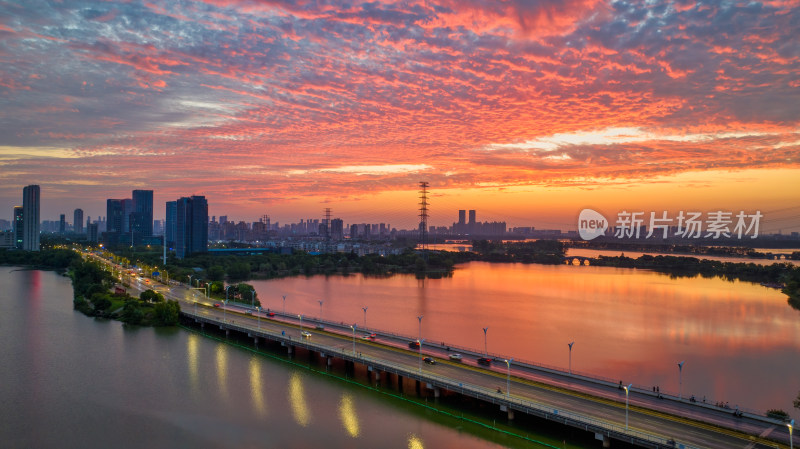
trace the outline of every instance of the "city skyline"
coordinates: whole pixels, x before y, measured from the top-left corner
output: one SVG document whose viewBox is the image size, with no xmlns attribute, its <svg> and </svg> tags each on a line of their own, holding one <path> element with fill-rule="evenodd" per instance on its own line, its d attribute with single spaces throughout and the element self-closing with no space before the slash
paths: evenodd
<svg viewBox="0 0 800 449">
<path fill-rule="evenodd" d="M 407 230 L 417 225 L 417 182 L 430 182 L 430 225 L 449 225 L 459 209 L 478 209 L 481 221 L 506 221 L 510 226 L 573 229 L 579 212 L 588 207 L 612 216 L 619 211 L 764 211 L 766 232 L 800 231 L 796 190 L 800 172 L 800 108 L 797 2 L 776 0 L 758 3 L 556 1 L 483 3 L 450 1 L 307 4 L 199 1 L 185 4 L 87 1 L 58 4 L 31 2 L 0 5 L 2 111 L 0 118 L 0 218 L 10 219 L 24 185 L 41 185 L 43 219 L 83 209 L 85 216 L 101 217 L 107 198 L 127 198 L 131 190 L 154 189 L 154 218 L 164 218 L 164 202 L 186 195 L 204 195 L 209 201 L 209 215 L 227 215 L 254 222 L 265 213 L 280 222 L 321 215 L 326 207 L 352 222 L 388 222 Z"/>
</svg>

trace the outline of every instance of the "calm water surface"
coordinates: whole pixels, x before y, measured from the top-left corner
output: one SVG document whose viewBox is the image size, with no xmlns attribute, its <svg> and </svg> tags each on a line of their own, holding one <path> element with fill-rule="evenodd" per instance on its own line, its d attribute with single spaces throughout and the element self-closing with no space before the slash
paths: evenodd
<svg viewBox="0 0 800 449">
<path fill-rule="evenodd" d="M 69 280 L 51 272 L 15 271 L 8 267 L 0 267 L 0 394 L 0 448 L 428 448 L 455 447 L 463 448 L 536 447 L 514 438 L 508 440 L 497 432 L 477 430 L 458 420 L 448 420 L 410 404 L 228 344 L 182 329 L 127 328 L 118 322 L 91 319 L 71 310 L 72 289 Z"/>
<path fill-rule="evenodd" d="M 421 338 L 483 350 L 485 344 L 491 353 L 567 369 L 569 362 L 568 342 L 575 341 L 572 354 L 572 370 L 649 388 L 658 385 L 662 391 L 692 395 L 712 402 L 721 401 L 763 413 L 769 408 L 780 408 L 796 416 L 792 403 L 800 388 L 800 312 L 788 306 L 785 296 L 780 291 L 751 283 L 701 278 L 674 278 L 651 271 L 602 267 L 474 263 L 460 265 L 451 278 L 419 280 L 405 274 L 382 279 L 356 275 L 253 281 L 264 307 L 282 310 L 285 296 L 286 311 L 319 317 L 321 300 L 323 318 L 364 326 L 376 328 L 416 337 L 420 331 L 417 317 L 422 315 Z M 681 388 L 677 363 L 685 360 Z"/>
</svg>

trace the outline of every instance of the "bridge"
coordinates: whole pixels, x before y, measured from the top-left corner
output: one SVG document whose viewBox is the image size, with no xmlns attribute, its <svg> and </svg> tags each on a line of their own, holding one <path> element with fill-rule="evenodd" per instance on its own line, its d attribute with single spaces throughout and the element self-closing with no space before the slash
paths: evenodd
<svg viewBox="0 0 800 449">
<path fill-rule="evenodd" d="M 373 329 L 364 329 L 340 323 L 272 311 L 272 315 L 242 306 L 221 305 L 216 307 L 197 301 L 188 301 L 181 313 L 184 321 L 200 327 L 217 329 L 227 335 L 253 339 L 254 343 L 272 342 L 291 356 L 301 351 L 320 358 L 329 366 L 344 363 L 347 370 L 365 369 L 374 381 L 434 399 L 446 395 L 460 395 L 488 404 L 506 414 L 509 420 L 515 419 L 516 414 L 525 414 L 593 433 L 598 440 L 598 447 L 612 447 L 615 440 L 647 448 L 789 448 L 789 429 L 784 422 L 748 413 L 735 417 L 733 411 L 685 398 L 670 397 L 632 386 L 622 386 L 609 380 L 598 379 L 489 355 L 489 366 L 478 365 L 477 359 L 486 355 L 473 350 L 451 346 L 444 343 L 423 341 L 419 349 L 409 349 L 409 342 L 417 339 Z M 431 357 L 437 362 L 433 365 L 422 362 L 422 357 Z M 458 361 L 451 360 L 449 356 L 457 352 L 463 357 Z"/>
<path fill-rule="evenodd" d="M 790 448 L 791 427 L 781 421 L 746 412 L 736 417 L 732 410 L 690 399 L 664 395 L 643 388 L 517 360 L 513 360 L 441 342 L 422 341 L 418 349 L 410 350 L 408 343 L 416 338 L 373 329 L 366 329 L 330 321 L 274 311 L 268 313 L 240 305 L 235 306 L 222 303 L 216 308 L 213 302 L 189 288 L 181 285 L 160 289 L 168 298 L 179 300 L 182 305 L 181 317 L 184 322 L 253 340 L 257 344 L 262 341 L 271 343 L 293 355 L 300 351 L 319 358 L 329 366 L 344 363 L 347 370 L 363 369 L 377 382 L 428 397 L 459 395 L 490 405 L 507 414 L 510 421 L 518 414 L 525 414 L 592 433 L 603 447 L 612 447 L 614 440 L 648 448 L 740 448 L 745 449 Z M 433 365 L 423 364 L 422 357 L 431 357 L 437 362 Z M 131 289 L 144 290 L 152 286 L 134 283 Z M 478 358 L 490 358 L 488 366 L 477 363 Z M 454 362 L 449 356 L 458 352 L 462 359 Z"/>
</svg>

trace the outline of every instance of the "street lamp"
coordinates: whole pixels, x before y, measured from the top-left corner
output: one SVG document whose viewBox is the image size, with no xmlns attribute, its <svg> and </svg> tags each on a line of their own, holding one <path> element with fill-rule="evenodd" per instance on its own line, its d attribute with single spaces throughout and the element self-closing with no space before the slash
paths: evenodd
<svg viewBox="0 0 800 449">
<path fill-rule="evenodd" d="M 791 420 L 787 425 L 788 429 L 789 429 L 789 433 L 790 449 L 793 449 L 793 427 L 795 420 Z"/>
<path fill-rule="evenodd" d="M 422 348 L 424 341 L 425 340 L 420 340 L 419 343 L 419 371 L 421 375 L 422 359 L 421 348 Z"/>
<path fill-rule="evenodd" d="M 485 356 L 489 357 L 488 356 L 487 343 L 487 332 L 489 327 L 488 326 L 484 328 L 483 329 L 484 333 L 485 347 Z"/>
<path fill-rule="evenodd" d="M 193 276 L 191 275 L 187 275 L 189 279 L 189 285 L 191 288 L 191 281 Z"/>
<path fill-rule="evenodd" d="M 510 365 L 513 361 L 513 358 L 504 361 L 507 365 L 507 388 L 506 390 L 507 400 L 510 399 Z"/>
<path fill-rule="evenodd" d="M 626 432 L 628 429 L 628 407 L 629 401 L 628 403 L 629 392 L 632 386 L 632 384 L 626 385 L 628 386 L 623 387 L 625 391 L 626 397 L 626 419 L 625 424 Z"/>
<path fill-rule="evenodd" d="M 355 358 L 355 330 L 357 326 L 357 325 L 355 322 L 354 324 L 350 326 L 353 332 L 353 355 Z"/>
<path fill-rule="evenodd" d="M 568 342 L 569 350 L 569 372 L 570 376 L 572 374 L 571 365 L 571 354 L 572 348 L 574 344 L 574 341 L 573 341 L 569 343 Z"/>
<path fill-rule="evenodd" d="M 302 324 L 302 316 L 303 315 L 299 314 L 298 315 L 300 326 L 301 336 L 303 331 Z"/>
<path fill-rule="evenodd" d="M 259 306 L 255 308 L 257 308 L 257 314 L 258 328 L 260 331 L 260 319 L 261 307 Z"/>
<path fill-rule="evenodd" d="M 682 368 L 685 362 L 686 361 L 682 361 L 677 364 L 679 369 L 679 400 L 682 399 Z"/>
<path fill-rule="evenodd" d="M 254 301 L 255 293 L 255 289 L 252 289 L 251 292 L 251 307 L 255 307 Z"/>
<path fill-rule="evenodd" d="M 229 289 L 234 286 L 230 285 L 227 285 L 225 289 L 226 293 L 226 300 L 225 300 L 227 303 L 228 299 Z"/>
<path fill-rule="evenodd" d="M 225 316 L 226 312 L 227 298 L 224 302 L 223 300 L 223 322 L 225 323 L 226 321 Z"/>
<path fill-rule="evenodd" d="M 285 315 L 285 307 L 286 295 L 283 295 L 283 312 Z"/>
<path fill-rule="evenodd" d="M 421 321 L 424 315 L 421 315 L 417 317 L 419 322 L 418 333 L 418 340 L 422 339 L 421 338 Z"/>
<path fill-rule="evenodd" d="M 322 321 L 322 306 L 324 301 L 322 300 L 318 300 L 318 302 L 320 306 L 320 313 L 319 318 L 320 324 Z"/>
<path fill-rule="evenodd" d="M 362 307 L 362 309 L 364 312 L 364 326 L 365 330 L 367 328 L 366 321 L 366 316 L 368 307 L 366 306 L 364 307 Z"/>
</svg>

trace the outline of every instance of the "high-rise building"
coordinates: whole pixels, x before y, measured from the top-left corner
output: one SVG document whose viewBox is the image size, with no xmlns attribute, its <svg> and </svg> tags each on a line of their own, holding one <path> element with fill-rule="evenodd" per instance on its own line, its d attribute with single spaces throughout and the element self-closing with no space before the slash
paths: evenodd
<svg viewBox="0 0 800 449">
<path fill-rule="evenodd" d="M 14 206 L 14 219 L 13 228 L 15 243 L 15 247 L 20 249 L 23 247 L 24 233 L 24 229 L 23 206 Z"/>
<path fill-rule="evenodd" d="M 476 220 L 476 211 L 474 210 L 469 210 L 469 221 L 467 225 L 467 232 L 470 234 L 474 234 L 478 233 L 477 225 Z"/>
<path fill-rule="evenodd" d="M 339 218 L 335 218 L 331 220 L 330 235 L 333 240 L 343 240 L 344 238 L 343 220 Z"/>
<path fill-rule="evenodd" d="M 466 223 L 466 210 L 459 210 L 458 213 L 458 224 L 462 226 L 464 226 Z"/>
<path fill-rule="evenodd" d="M 62 235 L 66 233 L 66 225 L 65 214 L 60 214 L 59 225 L 59 233 L 62 234 Z"/>
<path fill-rule="evenodd" d="M 119 234 L 123 232 L 124 211 L 123 202 L 125 200 L 119 199 L 107 199 L 106 231 L 106 232 L 110 233 L 114 232 Z"/>
<path fill-rule="evenodd" d="M 195 253 L 206 252 L 208 243 L 208 204 L 205 196 L 194 196 L 190 197 L 183 197 L 177 200 L 176 241 L 175 249 L 178 258 L 183 258 Z"/>
<path fill-rule="evenodd" d="M 132 211 L 130 220 L 131 224 L 131 230 L 134 235 L 139 237 L 151 237 L 153 234 L 153 190 L 132 190 Z"/>
<path fill-rule="evenodd" d="M 133 200 L 129 198 L 121 200 L 122 204 L 122 233 L 131 233 L 131 218 L 133 211 Z"/>
<path fill-rule="evenodd" d="M 23 188 L 23 249 L 29 251 L 39 251 L 40 247 L 40 185 L 30 185 Z"/>
<path fill-rule="evenodd" d="M 169 247 L 175 248 L 176 239 L 177 219 L 177 201 L 166 202 L 165 231 L 165 236 L 168 248 Z"/>
<path fill-rule="evenodd" d="M 79 208 L 74 210 L 73 231 L 76 234 L 83 234 L 83 210 Z"/>
<path fill-rule="evenodd" d="M 87 237 L 88 241 L 93 242 L 98 242 L 98 224 L 96 221 L 95 223 L 91 223 L 87 225 Z"/>
</svg>

